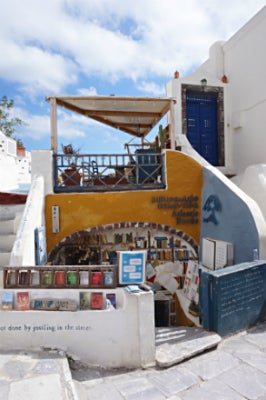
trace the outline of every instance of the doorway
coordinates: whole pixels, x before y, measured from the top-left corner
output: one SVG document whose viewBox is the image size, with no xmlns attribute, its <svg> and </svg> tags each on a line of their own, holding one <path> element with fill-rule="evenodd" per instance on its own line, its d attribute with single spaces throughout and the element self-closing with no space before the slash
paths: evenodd
<svg viewBox="0 0 266 400">
<path fill-rule="evenodd" d="M 188 91 L 186 96 L 187 138 L 195 150 L 207 161 L 214 166 L 218 166 L 219 164 L 218 132 L 217 113 L 217 93 L 210 93 L 190 92 Z"/>
</svg>

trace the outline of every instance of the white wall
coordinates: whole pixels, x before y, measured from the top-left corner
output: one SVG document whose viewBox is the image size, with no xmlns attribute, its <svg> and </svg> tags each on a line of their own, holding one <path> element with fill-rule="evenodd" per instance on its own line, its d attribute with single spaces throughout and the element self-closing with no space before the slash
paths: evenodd
<svg viewBox="0 0 266 400">
<path fill-rule="evenodd" d="M 1 316 L 0 323 L 0 350 L 21 350 L 25 351 L 45 347 L 64 350 L 73 357 L 93 365 L 111 368 L 123 367 L 130 368 L 145 368 L 154 365 L 155 361 L 154 301 L 152 291 L 133 294 L 126 294 L 123 288 L 108 290 L 117 293 L 117 309 L 109 310 L 89 310 L 72 312 L 64 311 L 0 311 Z M 31 298 L 69 298 L 79 301 L 79 290 L 70 289 L 42 290 L 29 290 Z"/>
<path fill-rule="evenodd" d="M 36 150 L 31 152 L 31 162 L 32 176 L 43 176 L 44 178 L 44 195 L 50 194 L 53 193 L 53 162 L 52 151 L 48 150 Z"/>
<path fill-rule="evenodd" d="M 16 141 L 10 138 L 7 138 L 0 130 L 0 191 L 12 191 L 18 189 L 18 171 L 16 161 Z"/>
<path fill-rule="evenodd" d="M 266 32 L 266 7 L 265 7 L 228 41 L 223 45 L 224 57 L 224 67 L 230 89 L 230 134 L 232 138 L 233 163 L 233 167 L 236 173 L 238 173 L 245 169 L 248 165 L 262 163 L 266 162 L 266 155 L 265 151 L 266 141 L 265 129 L 266 125 L 266 60 L 265 44 Z"/>
<path fill-rule="evenodd" d="M 265 41 L 266 35 L 266 6 L 257 14 L 230 39 L 226 42 L 216 42 L 210 47 L 209 58 L 192 74 L 180 79 L 173 79 L 166 86 L 167 95 L 176 99 L 175 113 L 177 144 L 182 146 L 185 141 L 182 135 L 182 119 L 181 84 L 187 84 L 200 85 L 201 79 L 206 78 L 209 86 L 218 86 L 224 88 L 224 129 L 225 151 L 225 168 L 218 167 L 223 173 L 234 174 L 240 173 L 249 165 L 266 162 L 266 136 L 265 132 L 266 122 L 266 81 L 265 77 L 266 65 Z M 227 84 L 222 83 L 221 79 L 224 74 L 229 79 Z M 182 151 L 187 151 L 185 147 Z"/>
</svg>

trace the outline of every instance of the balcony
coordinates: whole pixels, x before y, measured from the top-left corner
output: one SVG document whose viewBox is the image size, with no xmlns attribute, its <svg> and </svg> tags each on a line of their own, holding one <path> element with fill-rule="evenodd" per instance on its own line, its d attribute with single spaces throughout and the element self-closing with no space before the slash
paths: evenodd
<svg viewBox="0 0 266 400">
<path fill-rule="evenodd" d="M 82 154 L 53 154 L 54 181 L 54 193 L 77 192 L 99 192 L 120 191 L 165 189 L 165 155 L 160 153 L 156 153 L 149 149 L 137 149 L 134 154 L 92 154 L 88 155 Z"/>
</svg>

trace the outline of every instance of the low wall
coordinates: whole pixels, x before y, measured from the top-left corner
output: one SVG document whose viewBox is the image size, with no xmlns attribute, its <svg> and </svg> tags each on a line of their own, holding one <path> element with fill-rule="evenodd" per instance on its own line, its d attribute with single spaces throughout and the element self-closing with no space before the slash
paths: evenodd
<svg viewBox="0 0 266 400">
<path fill-rule="evenodd" d="M 154 301 L 152 291 L 130 294 L 126 293 L 123 288 L 108 290 L 116 293 L 117 301 L 117 308 L 105 310 L 63 311 L 37 311 L 33 310 L 27 311 L 0 311 L 0 350 L 29 350 L 43 348 L 61 349 L 73 357 L 93 365 L 99 365 L 103 367 L 114 368 L 122 367 L 131 368 L 144 368 L 155 364 L 155 359 Z M 41 290 L 28 290 L 31 299 L 42 298 L 65 298 L 79 300 L 79 293 L 83 291 L 71 289 Z M 25 290 L 13 290 L 14 296 L 16 292 Z"/>
<path fill-rule="evenodd" d="M 266 320 L 266 262 L 252 262 L 250 263 L 245 263 L 210 272 L 211 271 L 201 270 L 200 279 L 200 303 L 202 324 L 204 329 L 214 331 L 223 336 L 234 332 L 248 328 Z"/>
<path fill-rule="evenodd" d="M 35 228 L 39 227 L 43 225 L 44 201 L 44 178 L 41 176 L 34 176 L 28 196 L 23 214 L 20 223 L 13 246 L 10 259 L 10 265 L 15 266 L 36 265 L 35 256 L 35 238 L 34 236 Z"/>
</svg>

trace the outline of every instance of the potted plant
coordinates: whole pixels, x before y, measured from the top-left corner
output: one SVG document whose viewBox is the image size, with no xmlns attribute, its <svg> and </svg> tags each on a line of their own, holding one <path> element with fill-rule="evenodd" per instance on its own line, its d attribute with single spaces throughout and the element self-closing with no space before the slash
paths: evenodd
<svg viewBox="0 0 266 400">
<path fill-rule="evenodd" d="M 62 149 L 65 156 L 65 160 L 67 161 L 68 166 L 64 171 L 62 175 L 63 181 L 65 186 L 75 186 L 80 185 L 81 177 L 81 176 L 77 168 L 77 161 L 80 149 L 74 149 L 72 145 L 70 144 L 68 145 L 62 145 Z"/>
</svg>

